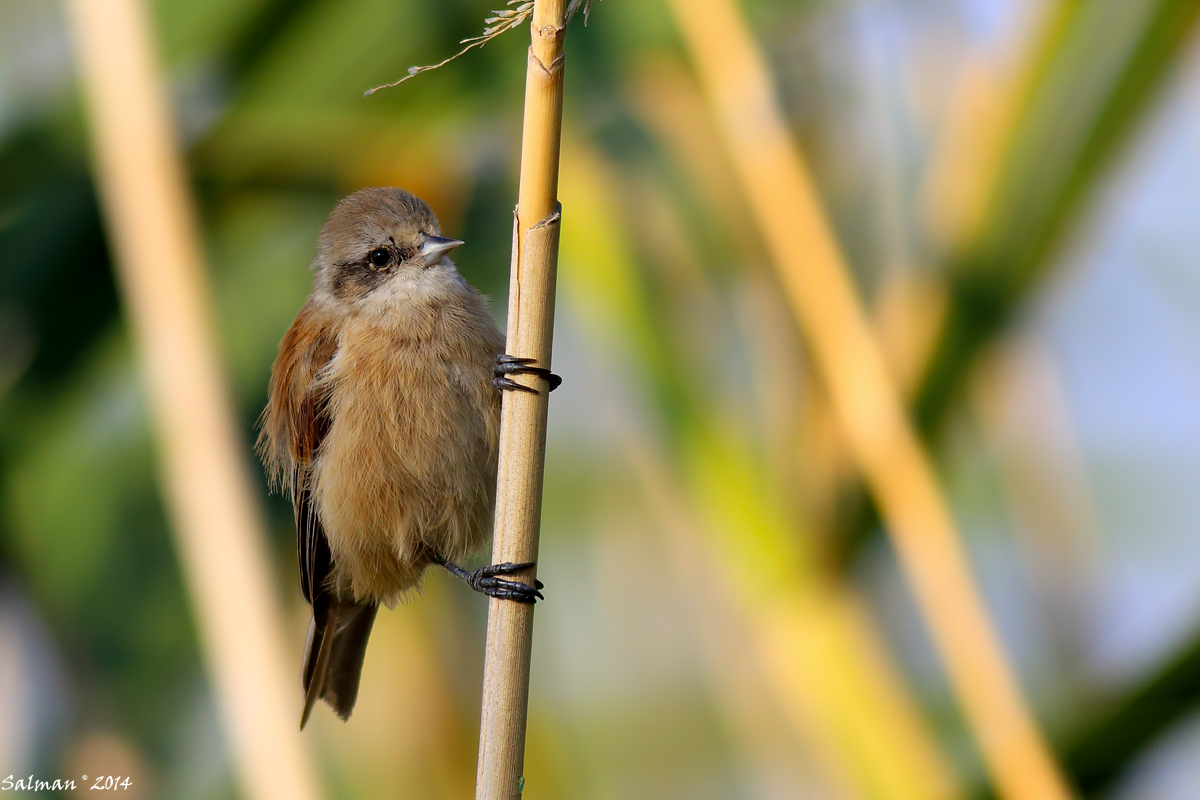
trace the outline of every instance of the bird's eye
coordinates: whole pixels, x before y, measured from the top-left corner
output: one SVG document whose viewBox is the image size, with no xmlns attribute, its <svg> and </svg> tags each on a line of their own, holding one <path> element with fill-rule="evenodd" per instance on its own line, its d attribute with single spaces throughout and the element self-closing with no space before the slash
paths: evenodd
<svg viewBox="0 0 1200 800">
<path fill-rule="evenodd" d="M 373 266 L 377 267 L 383 267 L 387 265 L 391 258 L 389 251 L 383 248 L 375 248 L 368 255 L 368 259 Z"/>
</svg>

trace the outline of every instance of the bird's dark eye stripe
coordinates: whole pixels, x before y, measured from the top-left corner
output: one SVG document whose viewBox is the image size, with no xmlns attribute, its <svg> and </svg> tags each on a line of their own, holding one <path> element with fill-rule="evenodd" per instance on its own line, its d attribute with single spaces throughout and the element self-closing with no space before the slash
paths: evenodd
<svg viewBox="0 0 1200 800">
<path fill-rule="evenodd" d="M 387 265 L 391 259 L 391 254 L 386 248 L 374 248 L 368 255 L 368 260 L 374 267 L 382 267 Z"/>
</svg>

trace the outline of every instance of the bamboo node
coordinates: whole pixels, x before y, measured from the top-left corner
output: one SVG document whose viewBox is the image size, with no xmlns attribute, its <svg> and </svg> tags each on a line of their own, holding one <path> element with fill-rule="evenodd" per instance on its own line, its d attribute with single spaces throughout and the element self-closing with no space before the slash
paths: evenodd
<svg viewBox="0 0 1200 800">
<path fill-rule="evenodd" d="M 558 202 L 554 211 L 545 218 L 527 230 L 531 232 L 542 228 L 561 223 L 562 202 Z M 562 60 L 561 57 L 556 60 L 556 64 Z"/>
<path fill-rule="evenodd" d="M 547 67 L 536 54 L 531 46 L 529 50 L 529 59 L 546 77 L 553 78 L 557 72 L 561 72 L 565 63 L 565 54 L 558 55 L 552 63 Z"/>
<path fill-rule="evenodd" d="M 542 40 L 547 40 L 551 39 L 558 40 L 562 38 L 566 31 L 568 22 L 564 21 L 563 25 L 547 25 L 540 27 L 531 24 L 531 28 L 535 37 Z"/>
<path fill-rule="evenodd" d="M 519 226 L 519 218 L 514 211 L 515 217 L 514 223 L 517 230 L 521 232 L 520 258 L 514 262 L 516 273 L 516 284 L 515 289 L 518 299 L 523 277 L 523 268 L 528 258 L 527 248 L 532 235 L 558 225 L 561 220 L 561 202 L 556 202 L 555 210 L 545 218 L 523 230 Z"/>
</svg>

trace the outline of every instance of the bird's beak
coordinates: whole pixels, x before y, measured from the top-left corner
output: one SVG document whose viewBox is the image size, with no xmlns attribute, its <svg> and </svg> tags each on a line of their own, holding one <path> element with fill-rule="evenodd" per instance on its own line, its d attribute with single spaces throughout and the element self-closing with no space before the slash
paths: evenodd
<svg viewBox="0 0 1200 800">
<path fill-rule="evenodd" d="M 440 262 L 444 255 L 451 250 L 463 244 L 463 241 L 436 236 L 428 236 L 421 248 L 420 256 L 425 267 L 430 267 Z"/>
</svg>

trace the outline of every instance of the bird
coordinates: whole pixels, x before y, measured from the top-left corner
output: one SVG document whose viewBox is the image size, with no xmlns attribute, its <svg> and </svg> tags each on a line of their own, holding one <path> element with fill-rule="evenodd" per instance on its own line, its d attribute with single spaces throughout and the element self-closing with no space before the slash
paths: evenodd
<svg viewBox="0 0 1200 800">
<path fill-rule="evenodd" d="M 505 339 L 488 311 L 486 298 L 460 275 L 448 254 L 465 242 L 443 236 L 436 216 L 427 203 L 401 188 L 362 188 L 339 201 L 320 230 L 312 263 L 313 291 L 283 337 L 272 370 L 257 445 L 272 487 L 290 496 L 295 518 L 300 590 L 312 613 L 302 670 L 304 704 L 300 726 L 303 730 L 318 699 L 323 699 L 345 721 L 355 706 L 368 639 L 378 610 L 418 591 L 425 569 L 439 565 L 490 597 L 528 604 L 543 598 L 540 580 L 531 585 L 515 577 L 536 565 L 505 562 L 469 571 L 458 564 L 483 546 L 490 535 L 495 498 L 501 391 L 541 392 L 511 376 L 532 375 L 550 392 L 562 381 L 546 368 L 505 353 Z"/>
</svg>

